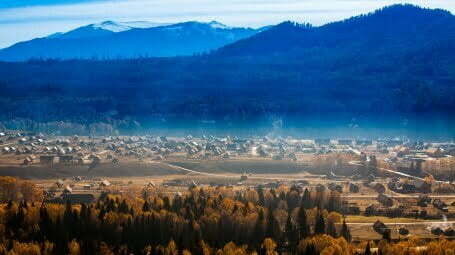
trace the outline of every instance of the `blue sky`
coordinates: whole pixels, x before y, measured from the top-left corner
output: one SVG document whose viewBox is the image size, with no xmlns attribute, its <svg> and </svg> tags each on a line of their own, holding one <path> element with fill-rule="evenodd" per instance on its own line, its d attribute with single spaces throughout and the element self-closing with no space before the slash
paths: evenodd
<svg viewBox="0 0 455 255">
<path fill-rule="evenodd" d="M 0 8 L 10 8 L 25 7 L 30 6 L 49 5 L 53 5 L 70 4 L 86 2 L 90 2 L 99 1 L 101 0 L 3 0 L 1 1 L 0 2 Z"/>
<path fill-rule="evenodd" d="M 398 3 L 410 3 L 433 8 L 443 8 L 455 13 L 455 0 L 305 0 L 0 0 L 0 48 L 6 47 L 17 42 L 44 36 L 57 32 L 67 31 L 82 25 L 99 22 L 106 20 L 123 21 L 147 21 L 168 23 L 192 20 L 205 21 L 217 20 L 228 25 L 257 27 L 265 25 L 275 24 L 285 20 L 291 20 L 299 22 L 307 22 L 317 25 L 346 18 L 363 13 L 369 12 L 387 5 Z"/>
</svg>

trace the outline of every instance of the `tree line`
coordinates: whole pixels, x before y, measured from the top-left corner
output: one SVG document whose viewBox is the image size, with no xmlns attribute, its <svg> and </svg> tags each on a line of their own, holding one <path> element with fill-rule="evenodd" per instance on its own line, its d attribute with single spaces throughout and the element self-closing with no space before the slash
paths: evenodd
<svg viewBox="0 0 455 255">
<path fill-rule="evenodd" d="M 339 195 L 334 192 L 302 190 L 292 187 L 288 189 L 283 188 L 277 189 L 264 189 L 237 191 L 221 188 L 193 188 L 185 195 L 164 195 L 148 189 L 135 196 L 126 197 L 121 195 L 103 194 L 97 202 L 89 205 L 53 204 L 38 201 L 28 202 L 24 200 L 17 202 L 11 200 L 2 206 L 0 212 L 1 225 L 0 234 L 4 252 L 16 249 L 25 243 L 37 245 L 41 253 L 56 254 L 67 254 L 78 250 L 77 254 L 93 254 L 93 251 L 109 250 L 115 254 L 146 254 L 150 251 L 166 254 L 166 249 L 173 249 L 194 254 L 212 254 L 224 249 L 236 249 L 240 246 L 246 253 L 264 252 L 269 249 L 297 253 L 303 239 L 326 234 L 334 238 L 342 237 L 349 241 L 351 236 L 346 224 L 341 224 L 340 206 L 341 202 Z M 305 250 L 315 249 L 311 246 Z"/>
<path fill-rule="evenodd" d="M 342 202 L 338 192 L 328 190 L 281 186 L 274 189 L 259 188 L 239 190 L 223 187 L 214 188 L 208 187 L 190 189 L 183 194 L 171 194 L 162 192 L 155 188 L 146 188 L 142 190 L 132 190 L 123 194 L 103 193 L 94 204 L 53 204 L 44 202 L 40 197 L 27 201 L 20 198 L 10 200 L 0 206 L 0 254 L 29 254 L 33 255 L 56 254 L 158 254 L 162 255 L 193 254 L 213 255 L 230 254 L 297 254 L 301 255 L 322 254 L 447 254 L 454 250 L 455 242 L 441 240 L 429 243 L 423 240 L 411 239 L 394 244 L 390 239 L 385 239 L 378 243 L 361 242 L 352 243 L 351 232 L 342 215 Z"/>
</svg>

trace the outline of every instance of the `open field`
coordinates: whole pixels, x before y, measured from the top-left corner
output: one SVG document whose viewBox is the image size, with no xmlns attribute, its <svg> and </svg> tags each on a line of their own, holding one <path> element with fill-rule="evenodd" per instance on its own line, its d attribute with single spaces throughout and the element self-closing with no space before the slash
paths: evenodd
<svg viewBox="0 0 455 255">
<path fill-rule="evenodd" d="M 121 163 L 117 165 L 107 164 L 101 164 L 95 169 L 91 169 L 87 166 L 56 166 L 52 167 L 36 165 L 37 166 L 0 166 L 0 175 L 5 176 L 14 176 L 22 178 L 31 179 L 56 178 L 60 178 L 76 176 L 86 176 L 90 177 L 99 176 L 112 176 L 110 177 L 122 176 L 126 177 L 133 176 L 148 176 L 159 175 L 174 174 L 178 172 L 172 168 L 160 163 L 127 162 L 129 163 Z"/>
</svg>

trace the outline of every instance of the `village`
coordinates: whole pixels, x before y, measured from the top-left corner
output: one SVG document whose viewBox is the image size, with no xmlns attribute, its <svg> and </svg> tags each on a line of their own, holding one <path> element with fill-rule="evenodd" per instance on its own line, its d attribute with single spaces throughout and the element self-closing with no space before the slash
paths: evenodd
<svg viewBox="0 0 455 255">
<path fill-rule="evenodd" d="M 0 135 L 0 174 L 31 180 L 44 190 L 44 198 L 47 203 L 61 203 L 86 204 L 94 202 L 105 193 L 127 193 L 132 190 L 163 193 L 178 197 L 192 189 L 202 187 L 217 189 L 228 189 L 235 193 L 244 193 L 250 190 L 292 188 L 303 194 L 307 189 L 327 197 L 336 196 L 341 198 L 340 210 L 351 228 L 355 240 L 381 239 L 385 232 L 395 238 L 404 238 L 408 236 L 417 236 L 422 238 L 455 237 L 455 230 L 451 227 L 455 220 L 455 187 L 452 183 L 455 177 L 455 143 L 412 141 L 408 139 L 307 139 L 272 137 L 251 137 L 247 138 L 206 136 L 196 137 L 189 135 L 185 137 L 157 136 L 57 136 L 16 131 L 2 131 Z"/>
</svg>

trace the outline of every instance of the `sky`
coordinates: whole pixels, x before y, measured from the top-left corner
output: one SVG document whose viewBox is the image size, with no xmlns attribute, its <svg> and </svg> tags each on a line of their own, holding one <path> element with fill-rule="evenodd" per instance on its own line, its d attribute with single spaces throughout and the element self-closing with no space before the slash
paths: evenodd
<svg viewBox="0 0 455 255">
<path fill-rule="evenodd" d="M 57 32 L 65 32 L 80 26 L 107 20 L 120 21 L 145 21 L 171 23 L 194 20 L 199 21 L 210 21 L 215 20 L 230 26 L 240 26 L 257 27 L 276 24 L 288 20 L 316 25 L 320 25 L 330 22 L 369 12 L 382 7 L 398 3 L 409 3 L 431 8 L 441 8 L 455 13 L 455 0 L 305 0 L 0 0 L 0 48 L 7 47 L 17 42 L 45 36 Z"/>
</svg>

